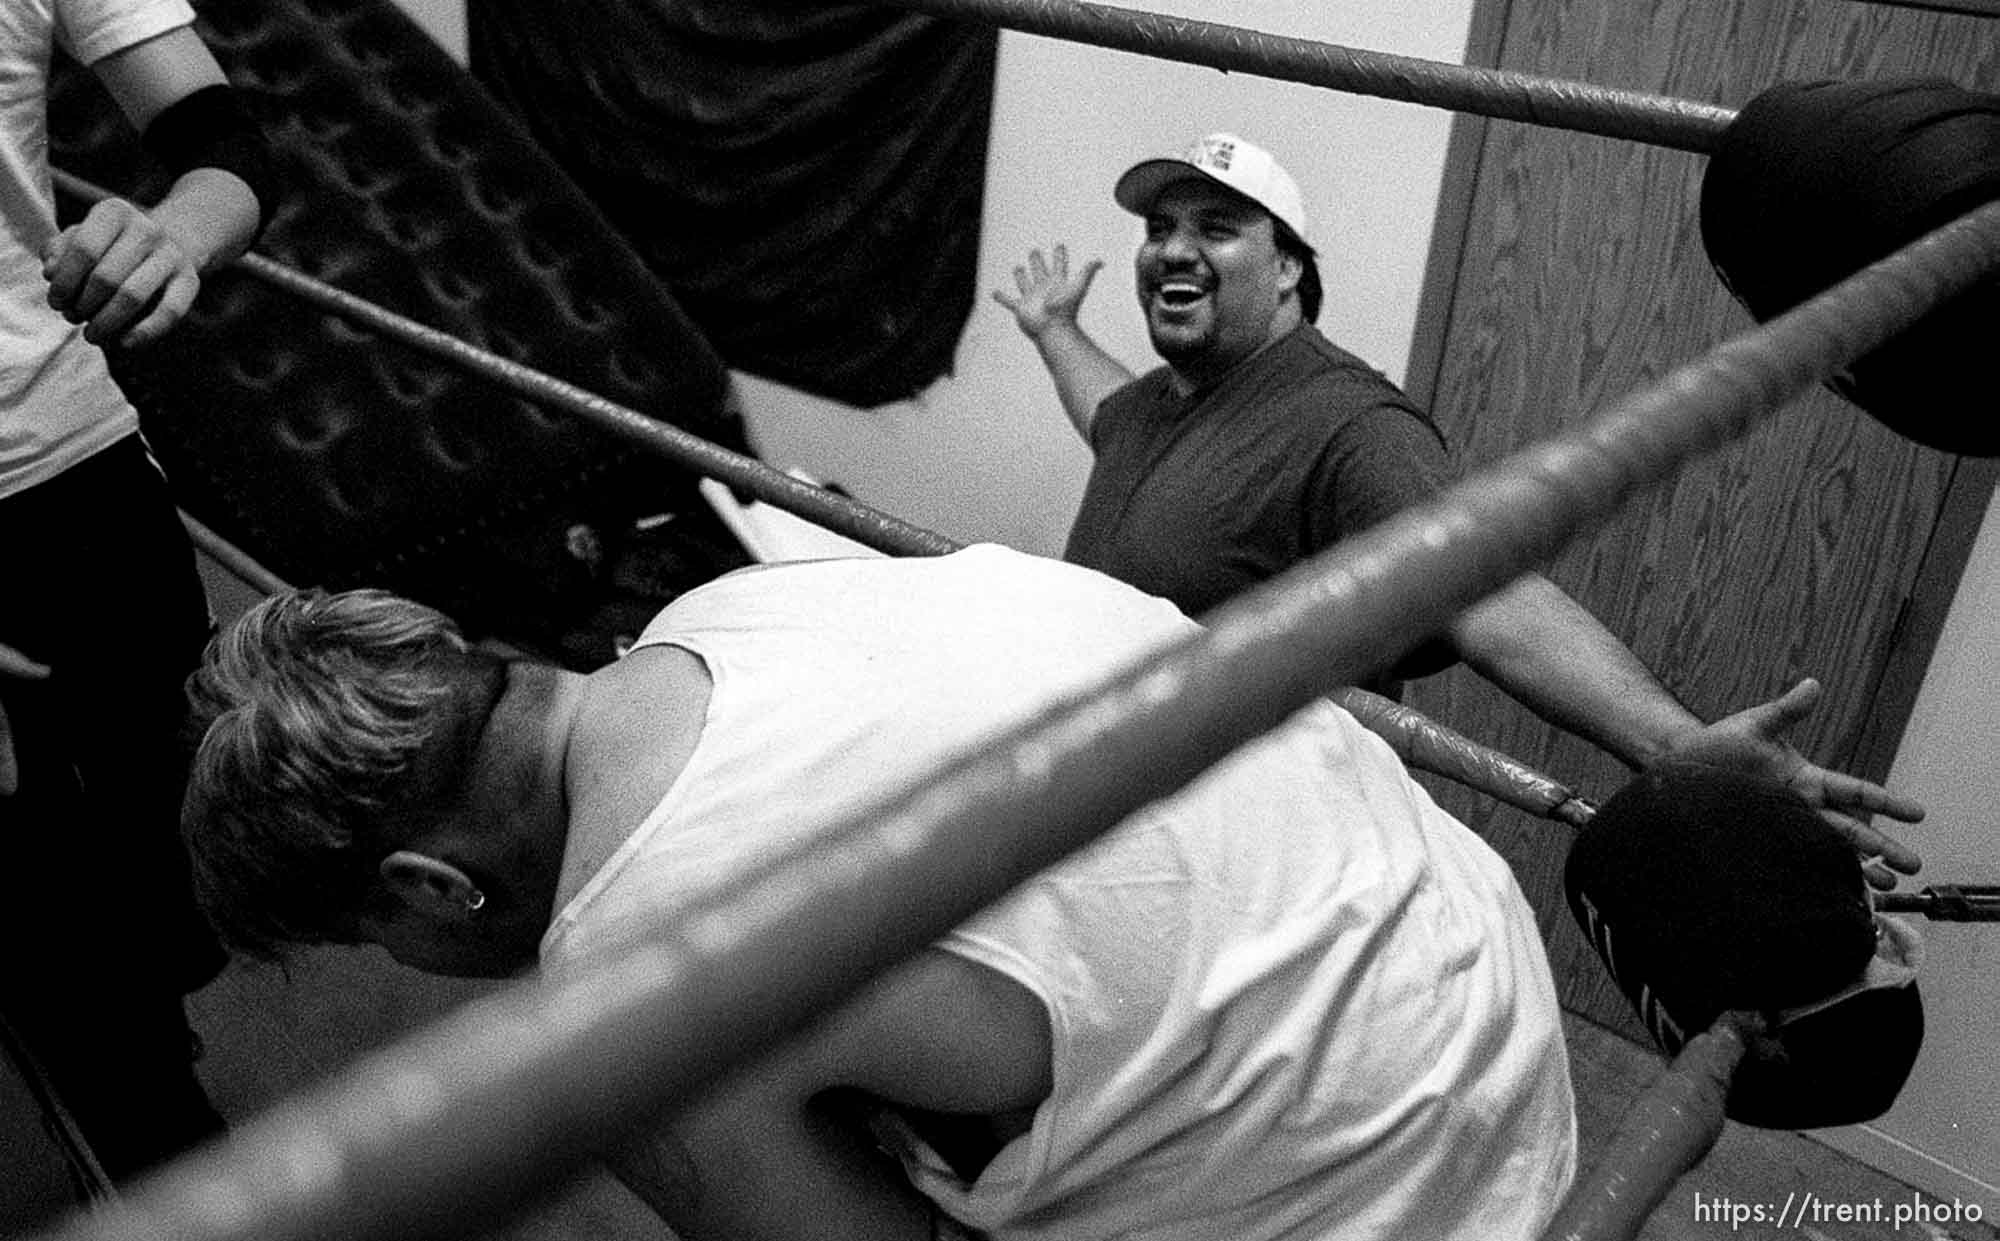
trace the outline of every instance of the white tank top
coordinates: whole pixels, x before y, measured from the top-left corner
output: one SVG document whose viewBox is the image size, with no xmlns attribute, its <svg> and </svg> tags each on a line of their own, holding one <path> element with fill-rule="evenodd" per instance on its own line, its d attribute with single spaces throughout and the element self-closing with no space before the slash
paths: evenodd
<svg viewBox="0 0 2000 1241">
<path fill-rule="evenodd" d="M 1319 704 L 955 930 L 939 946 L 1003 973 L 1042 998 L 1053 1028 L 1053 1089 L 1027 1134 L 1008 1145 L 970 1186 L 920 1148 L 905 1153 L 913 1183 L 957 1218 L 998 1238 L 1500 1238 L 1536 1236 L 1566 1190 L 1574 1165 L 1573 1107 L 1553 988 L 1533 918 L 1503 861 L 1412 783 L 1388 747 L 1331 704 Z M 705 730 L 686 768 L 658 808 L 554 920 L 542 945 L 545 965 L 568 963 L 672 910 L 767 846 L 830 822 L 1133 657 L 1193 628 L 1172 606 L 1084 569 L 981 546 L 943 558 L 822 562 L 743 571 L 690 593 L 664 611 L 640 641 L 681 646 L 705 660 L 714 682 Z"/>
</svg>

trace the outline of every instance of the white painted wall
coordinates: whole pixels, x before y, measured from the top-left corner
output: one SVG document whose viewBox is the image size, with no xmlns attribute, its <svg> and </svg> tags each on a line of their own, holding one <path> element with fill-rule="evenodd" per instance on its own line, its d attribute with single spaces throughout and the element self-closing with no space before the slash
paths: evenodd
<svg viewBox="0 0 2000 1241">
<path fill-rule="evenodd" d="M 911 400 L 862 411 L 753 377 L 739 375 L 739 392 L 755 444 L 767 461 L 840 484 L 864 502 L 961 540 L 997 541 L 1038 553 L 1059 554 L 1081 492 L 1089 455 L 1069 425 L 1032 347 L 988 295 L 1034 247 L 1067 242 L 1074 260 L 1106 260 L 1083 316 L 1086 328 L 1134 370 L 1154 364 L 1134 300 L 1130 263 L 1139 223 L 1112 203 L 1109 189 L 1119 172 L 1138 159 L 1179 149 L 1200 133 L 1231 129 L 1272 149 L 1303 186 L 1329 297 L 1319 323 L 1332 337 L 1399 380 L 1409 349 L 1450 119 L 1444 112 L 1182 65 L 1009 32 L 1002 36 L 979 268 L 979 304 L 959 345 L 954 371 Z M 1472 0 L 1164 0 L 1134 7 L 1286 35 L 1454 62 L 1462 59 Z M 398 0 L 463 61 L 465 40 L 462 0 Z"/>
<path fill-rule="evenodd" d="M 467 63 L 467 24 L 465 0 L 395 0 L 408 13 L 448 52 L 462 64 Z"/>
<path fill-rule="evenodd" d="M 841 484 L 862 500 L 962 540 L 990 540 L 1045 554 L 1059 554 L 1081 491 L 1089 456 L 1065 418 L 1037 355 L 990 294 L 1034 248 L 1067 242 L 1073 262 L 1106 261 L 1083 313 L 1084 325 L 1119 359 L 1136 370 L 1154 365 L 1132 291 L 1131 263 L 1139 222 L 1112 203 L 1109 190 L 1118 173 L 1138 159 L 1180 149 L 1200 133 L 1230 129 L 1271 148 L 1301 183 L 1330 298 L 1321 327 L 1393 376 L 1400 376 L 1409 348 L 1449 123 L 1445 113 L 1010 33 L 1002 38 L 980 257 L 980 301 L 963 336 L 954 372 L 911 401 L 856 410 L 745 377 L 741 387 L 754 439 L 764 457 Z M 1256 29 L 1457 62 L 1463 58 L 1470 0 L 1365 0 L 1337 5 L 1293 0 L 1172 0 L 1153 9 Z"/>
<path fill-rule="evenodd" d="M 1945 1202 L 1979 1203 L 1987 1221 L 2000 1221 L 2000 1038 L 2000 926 L 1927 923 L 1926 957 L 1920 977 L 1928 1022 L 1924 1048 L 1905 1090 L 1890 1114 L 1867 1126 L 1829 1135 L 1831 1143 L 1889 1171 Z M 1918 882 L 2000 884 L 2000 654 L 2000 495 L 1989 508 L 1889 776 L 1891 786 L 1926 803 L 1927 823 L 1902 833 L 1924 853 L 1925 870 Z"/>
</svg>

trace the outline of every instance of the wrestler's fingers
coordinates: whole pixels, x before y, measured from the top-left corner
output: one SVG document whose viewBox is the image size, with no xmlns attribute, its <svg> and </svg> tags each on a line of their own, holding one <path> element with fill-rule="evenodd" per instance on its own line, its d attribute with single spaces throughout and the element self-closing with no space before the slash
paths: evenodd
<svg viewBox="0 0 2000 1241">
<path fill-rule="evenodd" d="M 1914 798 L 1895 793 L 1882 786 L 1847 773 L 1828 770 L 1821 775 L 1825 801 L 1828 806 L 1862 818 L 1874 815 L 1882 815 L 1900 822 L 1916 824 L 1925 817 L 1925 807 Z"/>
<path fill-rule="evenodd" d="M 44 249 L 43 274 L 49 284 L 48 299 L 51 306 L 61 311 L 68 311 L 82 293 L 87 279 L 115 244 L 125 235 L 133 207 L 125 201 L 113 198 L 95 203 L 83 219 L 55 235 Z"/>
<path fill-rule="evenodd" d="M 191 307 L 200 288 L 200 279 L 188 271 L 178 269 L 171 272 L 164 287 L 140 319 L 124 332 L 119 342 L 126 347 L 142 347 L 162 337 L 176 325 Z"/>
<path fill-rule="evenodd" d="M 1822 811 L 1821 816 L 1864 858 L 1877 859 L 1890 870 L 1906 875 L 1916 875 L 1922 868 L 1922 857 L 1915 849 L 1861 821 L 1832 811 Z"/>
<path fill-rule="evenodd" d="M 1898 874 L 1879 857 L 1863 858 L 1862 867 L 1864 876 L 1869 886 L 1877 891 L 1893 891 L 1900 881 Z"/>
<path fill-rule="evenodd" d="M 1793 728 L 1809 717 L 1823 695 L 1823 688 L 1816 679 L 1808 677 L 1800 680 L 1778 698 L 1746 709 L 1738 717 L 1747 724 L 1752 734 L 1775 741 L 1786 737 Z"/>
</svg>

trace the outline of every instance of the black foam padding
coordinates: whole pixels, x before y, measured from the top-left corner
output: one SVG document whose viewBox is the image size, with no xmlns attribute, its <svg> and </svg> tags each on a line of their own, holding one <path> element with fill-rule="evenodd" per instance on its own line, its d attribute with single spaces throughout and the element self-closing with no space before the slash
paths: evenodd
<svg viewBox="0 0 2000 1241">
<path fill-rule="evenodd" d="M 1643 989 L 1670 1020 L 1653 1032 L 1669 1053 L 1679 1049 L 1679 1036 L 1697 1034 L 1725 1010 L 1778 1010 L 1813 1002 L 1854 980 L 1873 954 L 1874 931 L 1865 882 L 1854 851 L 1789 790 L 1737 773 L 1693 766 L 1665 766 L 1640 774 L 1605 802 L 1573 844 L 1565 868 L 1565 887 L 1575 914 L 1636 1004 Z"/>
<path fill-rule="evenodd" d="M 1852 847 L 1791 790 L 1751 775 L 1693 764 L 1669 764 L 1646 770 L 1604 803 L 1574 843 L 1565 866 L 1565 892 L 1578 923 L 1662 1050 L 1672 1055 L 1727 1012 L 1753 1012 L 1771 1017 L 1825 1002 L 1860 982 L 1876 953 L 1876 924 L 1861 865 Z M 1865 1121 L 1887 1109 L 1906 1079 L 1922 1042 L 1922 1008 L 1913 984 L 1863 991 L 1782 1025 L 1758 1042 L 1735 1075 L 1725 1108 L 1732 1119 L 1766 1127 L 1799 1129 Z"/>
<path fill-rule="evenodd" d="M 1919 986 L 1914 983 L 1862 992 L 1832 1007 L 1788 1023 L 1763 1058 L 1752 1058 L 1739 1070 L 1726 1099 L 1726 1115 L 1739 1123 L 1775 1129 L 1806 1129 L 1864 1123 L 1882 1115 L 1893 1105 L 1914 1066 L 1926 1027 Z"/>
<path fill-rule="evenodd" d="M 742 558 L 693 489 L 697 479 L 556 409 L 542 409 L 444 363 L 365 333 L 237 271 L 212 274 L 188 319 L 161 345 L 112 357 L 186 509 L 297 584 L 388 586 L 454 612 L 470 626 L 591 664 L 611 657 L 606 632 Z M 740 451 L 743 429 L 725 408 L 726 370 L 672 296 L 525 132 L 391 0 L 204 0 L 197 25 L 270 139 L 282 193 L 258 247 L 267 256 L 468 342 Z M 151 202 L 168 184 L 92 77 L 69 64 L 58 74 L 51 101 L 52 163 L 105 187 Z M 668 517 L 637 536 L 635 518 Z"/>
<path fill-rule="evenodd" d="M 1743 108 L 1712 154 L 1703 178 L 1700 219 L 1704 244 L 1725 285 L 1758 320 L 1768 320 L 1859 270 L 2000 195 L 2000 94 L 1976 92 L 1942 79 L 1783 83 L 1764 91 Z M 2000 277 L 1992 277 L 1929 313 L 1914 326 L 1856 362 L 1830 385 L 1900 434 L 1943 451 L 2000 456 L 2000 411 L 1983 364 L 2000 325 Z"/>
</svg>

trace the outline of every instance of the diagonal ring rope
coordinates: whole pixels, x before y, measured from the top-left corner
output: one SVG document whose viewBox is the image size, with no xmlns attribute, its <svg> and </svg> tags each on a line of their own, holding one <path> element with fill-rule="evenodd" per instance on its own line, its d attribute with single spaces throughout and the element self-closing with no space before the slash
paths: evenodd
<svg viewBox="0 0 2000 1241">
<path fill-rule="evenodd" d="M 557 378 L 499 356 L 262 256 L 251 252 L 235 259 L 235 268 L 319 308 L 415 350 L 445 360 L 486 381 L 528 399 L 564 411 L 612 435 L 815 522 L 874 549 L 897 555 L 936 555 L 955 550 L 958 544 L 946 537 L 809 483 Z M 66 192 L 91 201 L 109 196 L 109 191 L 57 169 L 54 182 Z"/>
</svg>

